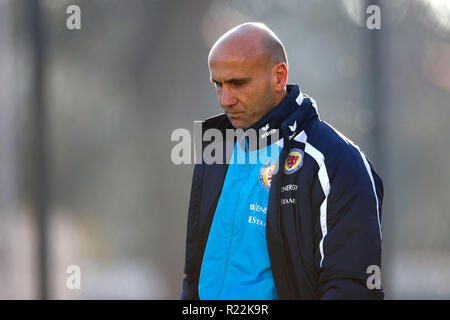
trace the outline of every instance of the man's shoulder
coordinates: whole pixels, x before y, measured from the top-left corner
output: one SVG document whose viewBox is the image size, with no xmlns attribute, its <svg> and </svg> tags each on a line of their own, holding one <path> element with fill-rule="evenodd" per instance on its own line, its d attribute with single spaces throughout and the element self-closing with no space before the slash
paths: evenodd
<svg viewBox="0 0 450 320">
<path fill-rule="evenodd" d="M 330 154 L 337 153 L 341 155 L 347 153 L 348 151 L 356 149 L 359 150 L 359 148 L 352 140 L 347 137 L 341 132 L 329 124 L 323 121 L 319 120 L 314 123 L 309 129 L 304 131 L 306 135 L 305 140 L 311 145 L 323 154 Z"/>
<path fill-rule="evenodd" d="M 320 165 L 323 161 L 326 165 L 327 169 L 331 172 L 337 169 L 353 172 L 357 172 L 363 169 L 362 164 L 362 153 L 359 147 L 342 133 L 324 121 L 319 120 L 314 122 L 311 126 L 298 135 L 295 139 L 298 142 L 306 144 L 305 151 L 311 155 Z"/>
</svg>

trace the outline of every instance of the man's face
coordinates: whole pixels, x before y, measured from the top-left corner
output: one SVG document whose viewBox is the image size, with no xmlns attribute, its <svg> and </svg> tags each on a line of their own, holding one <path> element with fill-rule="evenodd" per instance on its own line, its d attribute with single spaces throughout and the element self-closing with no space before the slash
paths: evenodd
<svg viewBox="0 0 450 320">
<path fill-rule="evenodd" d="M 219 102 L 231 123 L 236 128 L 247 128 L 253 125 L 274 107 L 276 102 L 274 91 L 271 87 L 271 69 L 265 57 L 263 56 L 246 57 L 241 54 L 222 52 L 218 51 L 210 56 L 209 64 L 211 81 L 215 84 Z"/>
</svg>

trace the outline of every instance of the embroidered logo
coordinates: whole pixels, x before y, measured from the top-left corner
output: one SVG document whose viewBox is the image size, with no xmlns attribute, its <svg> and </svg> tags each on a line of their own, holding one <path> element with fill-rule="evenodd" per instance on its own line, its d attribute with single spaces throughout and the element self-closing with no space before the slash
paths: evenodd
<svg viewBox="0 0 450 320">
<path fill-rule="evenodd" d="M 260 169 L 259 178 L 261 185 L 267 190 L 271 189 L 270 188 L 271 183 L 272 179 L 272 176 L 274 172 L 276 164 L 276 162 L 269 162 Z"/>
<path fill-rule="evenodd" d="M 281 193 L 291 191 L 297 191 L 298 187 L 297 185 L 293 184 L 287 184 L 289 185 L 282 186 L 280 190 Z"/>
<path fill-rule="evenodd" d="M 290 152 L 286 159 L 284 167 L 284 173 L 289 174 L 291 174 L 297 171 L 303 165 L 304 151 L 300 149 L 296 148 L 290 150 Z"/>
<path fill-rule="evenodd" d="M 291 131 L 295 131 L 297 127 L 296 120 L 292 126 L 289 125 L 289 128 Z"/>
<path fill-rule="evenodd" d="M 291 131 L 293 132 L 288 138 L 288 140 L 291 140 L 296 134 L 297 125 L 296 120 L 293 125 L 290 125 L 288 126 Z"/>
<path fill-rule="evenodd" d="M 296 204 L 296 198 L 281 198 L 280 201 L 280 205 L 295 204 Z"/>
<path fill-rule="evenodd" d="M 272 128 L 271 130 L 268 123 L 267 125 L 266 125 L 259 130 L 264 132 L 261 135 L 261 139 L 263 139 L 275 133 L 276 133 L 277 130 Z"/>
</svg>

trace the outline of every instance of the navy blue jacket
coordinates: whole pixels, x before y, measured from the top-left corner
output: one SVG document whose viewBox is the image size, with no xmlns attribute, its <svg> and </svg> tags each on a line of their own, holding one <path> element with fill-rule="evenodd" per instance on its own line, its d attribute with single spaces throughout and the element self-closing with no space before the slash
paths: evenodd
<svg viewBox="0 0 450 320">
<path fill-rule="evenodd" d="M 374 266 L 380 269 L 382 248 L 381 213 L 383 194 L 382 182 L 367 158 L 351 141 L 319 118 L 314 100 L 301 93 L 298 86 L 288 85 L 288 94 L 280 104 L 253 127 L 260 128 L 268 125 L 279 130 L 283 145 L 279 160 L 280 168 L 272 177 L 267 214 L 266 237 L 273 275 L 278 294 L 281 299 L 382 299 L 384 295 L 383 288 L 366 285 Z M 227 164 L 202 164 L 195 164 L 192 182 L 187 228 L 185 275 L 181 299 L 198 299 L 198 281 L 206 243 L 227 170 Z M 283 168 L 290 151 L 295 148 L 304 151 L 303 162 L 300 169 L 291 174 L 285 174 Z M 215 128 L 223 131 L 233 128 L 225 114 L 203 121 L 202 130 Z"/>
</svg>

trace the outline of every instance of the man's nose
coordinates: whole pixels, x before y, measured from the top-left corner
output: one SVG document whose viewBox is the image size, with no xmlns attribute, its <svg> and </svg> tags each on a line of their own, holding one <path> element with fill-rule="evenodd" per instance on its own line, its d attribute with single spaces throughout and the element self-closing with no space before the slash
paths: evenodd
<svg viewBox="0 0 450 320">
<path fill-rule="evenodd" d="M 230 107 L 237 103 L 237 99 L 235 98 L 233 94 L 229 89 L 224 86 L 221 91 L 221 95 L 219 97 L 221 106 L 224 108 Z"/>
</svg>

